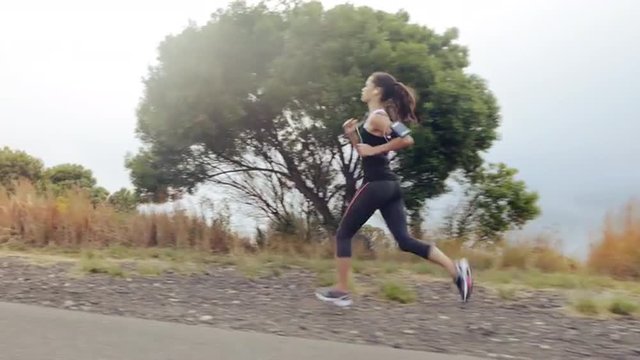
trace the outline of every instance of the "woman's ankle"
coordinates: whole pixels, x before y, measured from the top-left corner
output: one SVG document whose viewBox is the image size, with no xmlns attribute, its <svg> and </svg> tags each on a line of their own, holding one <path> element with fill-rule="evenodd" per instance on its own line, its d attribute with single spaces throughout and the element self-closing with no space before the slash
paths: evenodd
<svg viewBox="0 0 640 360">
<path fill-rule="evenodd" d="M 445 269 L 455 281 L 456 277 L 457 279 L 458 273 L 457 268 L 453 260 L 451 259 L 435 246 L 432 246 L 428 259 L 430 261 L 439 265 Z"/>
</svg>

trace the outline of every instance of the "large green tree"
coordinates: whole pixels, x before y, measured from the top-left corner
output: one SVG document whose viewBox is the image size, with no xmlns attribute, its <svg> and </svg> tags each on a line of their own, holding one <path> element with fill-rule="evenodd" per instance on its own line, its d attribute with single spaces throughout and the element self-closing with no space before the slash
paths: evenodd
<svg viewBox="0 0 640 360">
<path fill-rule="evenodd" d="M 496 138 L 499 114 L 495 98 L 480 77 L 465 72 L 468 65 L 467 49 L 456 43 L 457 31 L 453 29 L 440 34 L 424 26 L 411 23 L 407 12 L 392 14 L 365 7 L 342 5 L 326 10 L 319 2 L 282 1 L 272 8 L 264 3 L 251 6 L 242 1 L 236 1 L 214 13 L 204 26 L 191 25 L 176 35 L 168 36 L 159 46 L 158 63 L 150 69 L 144 81 L 145 91 L 137 112 L 137 134 L 144 144 L 138 153 L 125 161 L 139 195 L 158 201 L 192 192 L 205 183 L 222 184 L 243 194 L 245 201 L 261 208 L 270 217 L 295 210 L 287 192 L 295 192 L 309 204 L 324 227 L 334 228 L 362 177 L 358 159 L 342 135 L 341 125 L 345 119 L 363 114 L 366 109 L 359 99 L 364 80 L 374 71 L 388 71 L 417 91 L 420 123 L 414 127 L 415 147 L 394 157 L 393 163 L 401 177 L 413 218 L 417 219 L 425 201 L 446 191 L 445 181 L 452 171 L 474 172 L 482 163 L 481 152 L 488 149 Z"/>
</svg>

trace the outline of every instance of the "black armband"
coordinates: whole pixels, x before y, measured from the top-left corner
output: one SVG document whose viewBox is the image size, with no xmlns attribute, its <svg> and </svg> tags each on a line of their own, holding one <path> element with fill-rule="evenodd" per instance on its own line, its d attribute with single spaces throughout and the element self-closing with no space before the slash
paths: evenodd
<svg viewBox="0 0 640 360">
<path fill-rule="evenodd" d="M 398 121 L 392 123 L 391 127 L 392 133 L 392 137 L 405 137 L 411 133 L 411 131 L 407 126 L 402 123 Z"/>
</svg>

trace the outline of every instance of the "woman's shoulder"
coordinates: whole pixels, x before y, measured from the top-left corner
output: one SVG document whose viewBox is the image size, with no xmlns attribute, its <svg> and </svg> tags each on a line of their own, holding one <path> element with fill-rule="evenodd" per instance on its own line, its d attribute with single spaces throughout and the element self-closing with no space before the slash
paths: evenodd
<svg viewBox="0 0 640 360">
<path fill-rule="evenodd" d="M 377 109 L 370 112 L 367 116 L 367 121 L 365 122 L 371 123 L 375 123 L 379 125 L 385 123 L 387 123 L 390 118 L 390 117 L 387 112 L 383 109 Z"/>
<path fill-rule="evenodd" d="M 372 117 L 378 115 L 382 116 L 389 117 L 388 113 L 383 109 L 377 109 L 373 111 L 372 111 L 369 116 Z"/>
</svg>

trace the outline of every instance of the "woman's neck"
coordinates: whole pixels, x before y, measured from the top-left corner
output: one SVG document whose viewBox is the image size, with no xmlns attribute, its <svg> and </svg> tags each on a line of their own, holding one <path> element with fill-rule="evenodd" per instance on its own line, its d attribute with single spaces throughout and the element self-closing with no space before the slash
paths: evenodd
<svg viewBox="0 0 640 360">
<path fill-rule="evenodd" d="M 372 101 L 367 104 L 370 113 L 376 110 L 383 109 L 385 109 L 384 108 L 380 102 L 376 101 Z"/>
</svg>

